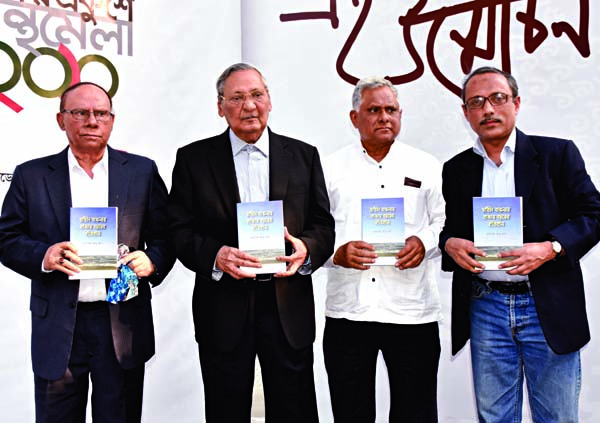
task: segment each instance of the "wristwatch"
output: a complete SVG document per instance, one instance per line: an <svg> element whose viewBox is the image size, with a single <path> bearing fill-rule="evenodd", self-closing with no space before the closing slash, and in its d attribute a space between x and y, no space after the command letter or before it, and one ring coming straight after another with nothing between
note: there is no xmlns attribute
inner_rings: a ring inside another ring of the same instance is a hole
<svg viewBox="0 0 600 423"><path fill-rule="evenodd" d="M562 251L562 247L560 243L556 240L552 240L551 243L553 252L555 253L554 259L555 259L560 256L560 255Z"/></svg>

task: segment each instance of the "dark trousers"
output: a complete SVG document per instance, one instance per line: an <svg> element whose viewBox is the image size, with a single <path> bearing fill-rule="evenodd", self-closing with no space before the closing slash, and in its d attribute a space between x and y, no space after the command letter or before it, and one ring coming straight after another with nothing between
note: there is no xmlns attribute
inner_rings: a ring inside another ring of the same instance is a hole
<svg viewBox="0 0 600 423"><path fill-rule="evenodd" d="M313 371L313 351L312 346L297 350L290 346L281 327L275 296L274 281L254 283L244 331L239 344L233 351L225 352L218 350L216 346L205 342L199 345L200 360L205 394L205 410L207 423L249 423L251 416L252 394L255 370L255 357L258 356L261 367L264 391L266 422L277 423L309 423L318 422L316 398Z"/></svg>
<svg viewBox="0 0 600 423"><path fill-rule="evenodd" d="M79 303L77 313L72 349L67 370L62 379L53 381L34 376L35 387L36 423L84 423L86 419L86 412L90 375L93 387L91 399L92 405L92 416L94 423L140 423L141 419L144 372L144 365L128 370L122 369L117 360L113 344L108 303L104 302Z"/></svg>
<svg viewBox="0 0 600 423"><path fill-rule="evenodd" d="M353 321L328 317L326 321L323 344L325 364L327 372L334 419L336 423L373 423L376 418L375 395L377 353L381 350L388 372L390 395L390 405L389 422L416 423L437 422L437 375L440 353L439 331L437 322L417 325L407 325Z"/></svg>

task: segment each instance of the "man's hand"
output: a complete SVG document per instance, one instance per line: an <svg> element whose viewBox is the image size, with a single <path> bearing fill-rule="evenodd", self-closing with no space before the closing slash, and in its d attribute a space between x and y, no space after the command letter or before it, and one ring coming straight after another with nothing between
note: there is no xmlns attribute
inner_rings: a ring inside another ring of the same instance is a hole
<svg viewBox="0 0 600 423"><path fill-rule="evenodd" d="M280 256L276 258L279 261L289 262L288 263L285 271L274 274L275 277L289 277L296 273L305 261L308 253L306 246L303 241L290 235L286 227L284 227L284 238L292 244L293 252L290 256Z"/></svg>
<svg viewBox="0 0 600 423"><path fill-rule="evenodd" d="M512 268L506 272L511 275L527 275L539 267L546 262L552 260L555 255L550 241L544 241L546 242L532 243L525 243L522 248L513 250L500 252L498 257L510 257L514 259L503 263L499 265L500 269Z"/></svg>
<svg viewBox="0 0 600 423"><path fill-rule="evenodd" d="M396 258L397 260L394 266L402 270L414 268L420 265L424 258L425 254L425 247L421 240L416 236L411 236L406 239L404 248L397 253Z"/></svg>
<svg viewBox="0 0 600 423"><path fill-rule="evenodd" d="M239 266L258 268L262 267L259 259L244 252L236 248L224 246L220 248L217 254L215 264L216 268L230 275L235 279L252 278L256 277L256 273L251 273L241 270Z"/></svg>
<svg viewBox="0 0 600 423"><path fill-rule="evenodd" d="M77 250L75 246L69 242L65 241L50 246L46 252L43 261L43 269L47 271L53 271L55 270L60 271L70 276L72 276L80 272L78 265L84 264L77 254Z"/></svg>
<svg viewBox="0 0 600 423"><path fill-rule="evenodd" d="M485 252L475 247L474 243L471 241L453 237L448 239L445 245L445 250L454 260L458 265L464 269L474 273L480 273L485 267L483 264L477 261L468 254L472 254L484 257L486 256Z"/></svg>
<svg viewBox="0 0 600 423"><path fill-rule="evenodd" d="M134 252L127 254L121 258L121 263L126 264L131 270L135 272L138 277L146 277L152 275L155 271L155 266L147 255L142 251L134 251Z"/></svg>
<svg viewBox="0 0 600 423"><path fill-rule="evenodd" d="M351 241L339 247L335 253L333 259L333 264L348 268L352 268L360 270L366 270L370 269L370 264L374 264L377 257L374 247L369 243L362 241Z"/></svg>

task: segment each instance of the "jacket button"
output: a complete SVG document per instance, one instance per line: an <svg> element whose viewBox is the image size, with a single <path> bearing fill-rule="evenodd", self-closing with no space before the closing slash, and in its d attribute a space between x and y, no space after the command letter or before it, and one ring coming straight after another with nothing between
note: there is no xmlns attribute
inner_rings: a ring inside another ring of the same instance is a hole
<svg viewBox="0 0 600 423"><path fill-rule="evenodd" d="M73 309L75 308L77 303L75 301L71 301L69 304L70 308Z"/></svg>

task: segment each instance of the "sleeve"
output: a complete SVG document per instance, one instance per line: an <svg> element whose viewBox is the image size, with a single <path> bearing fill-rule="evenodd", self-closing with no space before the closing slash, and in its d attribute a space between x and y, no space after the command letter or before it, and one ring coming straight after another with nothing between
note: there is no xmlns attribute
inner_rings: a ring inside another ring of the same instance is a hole
<svg viewBox="0 0 600 423"><path fill-rule="evenodd" d="M146 246L145 251L157 270L148 279L154 287L162 282L174 265L175 260L175 256L167 244L166 236L167 214L166 206L167 198L167 190L165 184L160 175L157 167L154 161L152 161L151 182L148 201L147 218L143 229Z"/></svg>
<svg viewBox="0 0 600 423"><path fill-rule="evenodd" d="M438 161L431 162L432 182L427 192L426 203L428 218L428 224L415 235L423 242L426 252L425 259L430 259L439 256L440 252L438 248L439 235L445 220L445 204L441 188L441 167Z"/></svg>
<svg viewBox="0 0 600 423"><path fill-rule="evenodd" d="M472 228L472 210L468 206L466 210L463 203L463 199L456 190L457 184L457 180L452 167L449 163L445 163L442 169L442 194L445 201L445 220L439 238L439 248L441 252L442 258L441 266L443 271L448 271L450 272L461 269L449 255L445 252L445 246L448 239L453 237L468 238L467 234L461 234L461 228L467 227Z"/></svg>
<svg viewBox="0 0 600 423"><path fill-rule="evenodd" d="M40 279L43 273L40 265L43 261L46 252L51 244L33 239L30 231L31 223L29 218L30 214L30 207L39 207L39 205L29 204L26 192L25 182L27 178L21 171L21 167L17 166L13 174L12 181L4 200L0 217L0 262L12 270L30 279Z"/></svg>
<svg viewBox="0 0 600 423"><path fill-rule="evenodd" d="M204 223L199 221L202 217L198 215L197 208L201 207L196 203L199 201L193 193L196 182L192 176L192 164L187 158L185 149L179 149L177 153L176 162L173 169L171 190L168 197L167 206L168 223L167 227L169 243L175 254L185 267L207 279L212 280L214 263L218 252L224 243L205 234L203 228Z"/></svg>
<svg viewBox="0 0 600 423"><path fill-rule="evenodd" d="M572 141L568 141L560 155L561 159L560 173L554 182L556 198L563 214L561 223L550 231L550 236L560 242L572 267L593 247L600 241L600 195L586 170L584 161L578 149Z"/></svg>
<svg viewBox="0 0 600 423"><path fill-rule="evenodd" d="M304 228L298 236L306 245L310 256L312 273L323 265L332 254L335 240L335 230L334 221L330 211L330 205L325 182L324 175L318 151L314 146L310 172L309 214Z"/></svg>

